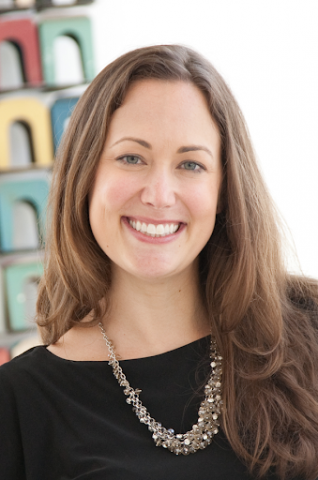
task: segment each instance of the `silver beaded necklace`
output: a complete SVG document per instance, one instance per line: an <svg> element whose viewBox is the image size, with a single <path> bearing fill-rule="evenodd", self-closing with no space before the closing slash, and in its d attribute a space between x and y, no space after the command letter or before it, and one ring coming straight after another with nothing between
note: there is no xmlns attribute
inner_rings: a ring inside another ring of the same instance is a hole
<svg viewBox="0 0 318 480"><path fill-rule="evenodd" d="M139 397L141 390L132 388L129 383L116 357L112 343L107 336L103 325L99 323L102 334L108 348L110 359L108 363L112 367L114 375L118 382L124 389L124 393L127 397L126 402L133 406L133 410L140 422L146 424L152 433L152 437L156 445L166 448L173 453L177 455L186 455L194 453L200 449L205 449L212 441L213 436L218 433L219 422L218 418L221 413L222 407L221 391L222 357L218 354L216 341L212 336L211 341L210 351L211 367L211 373L208 381L205 387L205 398L200 404L198 421L187 433L175 435L174 429L167 429L154 419L150 415L147 409L142 403Z"/></svg>

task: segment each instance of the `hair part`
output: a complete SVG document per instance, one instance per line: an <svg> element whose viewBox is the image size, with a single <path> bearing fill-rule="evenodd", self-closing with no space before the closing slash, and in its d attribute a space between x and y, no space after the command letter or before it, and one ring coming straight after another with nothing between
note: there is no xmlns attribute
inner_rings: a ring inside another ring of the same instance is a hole
<svg viewBox="0 0 318 480"><path fill-rule="evenodd" d="M259 479L274 469L280 479L300 475L309 480L314 480L318 475L318 382L316 370L318 360L316 315L318 321L318 286L316 281L289 274L283 261L281 233L277 213L258 169L245 121L231 91L213 66L197 53L186 47L171 45L147 47L129 52L108 65L93 81L77 104L57 155L50 197L50 223L48 230L45 273L41 282L37 306L37 320L45 344L54 343L69 329L91 313L92 319L86 326L95 325L105 312L100 301L106 299L111 283L110 261L98 245L91 231L88 215L88 196L93 184L96 170L104 145L109 124L113 113L123 102L128 89L133 82L149 79L190 82L202 91L221 137L223 174L222 198L223 210L218 215L213 233L200 255L200 279L209 317L224 359L224 373L222 426L234 450Z"/></svg>

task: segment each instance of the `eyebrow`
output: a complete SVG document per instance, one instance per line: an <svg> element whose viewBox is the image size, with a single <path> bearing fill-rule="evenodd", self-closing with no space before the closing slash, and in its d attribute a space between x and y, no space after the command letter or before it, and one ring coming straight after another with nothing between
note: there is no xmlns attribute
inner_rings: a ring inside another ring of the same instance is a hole
<svg viewBox="0 0 318 480"><path fill-rule="evenodd" d="M137 143L146 148L150 149L150 150L152 149L151 145L147 142L141 139L133 137L124 137L122 138L113 144L110 148L111 148L116 145L124 141L132 141Z"/></svg>
<svg viewBox="0 0 318 480"><path fill-rule="evenodd" d="M202 150L206 152L213 158L214 158L212 153L207 147L200 145L192 145L188 146L183 146L178 149L177 153L186 153L192 151L197 151Z"/></svg>
<svg viewBox="0 0 318 480"><path fill-rule="evenodd" d="M191 145L187 146L184 146L180 147L177 151L178 154L186 153L192 151L204 151L209 154L212 158L214 158L212 152L206 147L202 145ZM152 148L151 144L141 139L133 137L123 137L112 145L110 148L111 148L120 143L126 141L132 141L137 143L146 148L147 148L151 150Z"/></svg>

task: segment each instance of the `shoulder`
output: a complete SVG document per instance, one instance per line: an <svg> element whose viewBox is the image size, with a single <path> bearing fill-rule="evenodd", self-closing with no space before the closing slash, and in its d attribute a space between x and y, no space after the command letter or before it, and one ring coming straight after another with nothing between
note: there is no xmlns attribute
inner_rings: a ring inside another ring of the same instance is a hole
<svg viewBox="0 0 318 480"><path fill-rule="evenodd" d="M31 348L22 353L14 358L8 362L0 366L0 372L5 371L8 369L12 369L19 368L38 360L38 358L42 356L43 354L43 350L45 350L47 346L43 345L39 345Z"/></svg>
<svg viewBox="0 0 318 480"><path fill-rule="evenodd" d="M21 375L25 374L40 365L45 355L46 346L37 346L30 349L21 354L14 358L10 361L0 366L0 381L4 381L8 379L12 380L21 374Z"/></svg>
<svg viewBox="0 0 318 480"><path fill-rule="evenodd" d="M13 359L9 362L4 364L0 367L0 418L4 421L3 416L11 414L18 408L18 404L24 401L25 396L36 390L36 381L37 371L44 367L43 358L45 354L45 346L34 347Z"/></svg>

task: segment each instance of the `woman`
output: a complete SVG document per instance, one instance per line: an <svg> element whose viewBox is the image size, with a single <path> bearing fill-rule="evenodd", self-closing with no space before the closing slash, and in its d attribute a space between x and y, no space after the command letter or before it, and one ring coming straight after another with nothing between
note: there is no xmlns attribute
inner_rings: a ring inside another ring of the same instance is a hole
<svg viewBox="0 0 318 480"><path fill-rule="evenodd" d="M57 158L51 196L51 224L48 237L46 271L40 286L37 318L46 346L34 348L1 368L1 436L1 477L8 479L194 479L264 478L314 480L318 475L318 413L317 344L318 282L289 274L283 264L277 216L258 169L243 117L224 80L206 60L192 50L179 46L154 46L127 53L105 68L90 85L75 109Z"/></svg>

